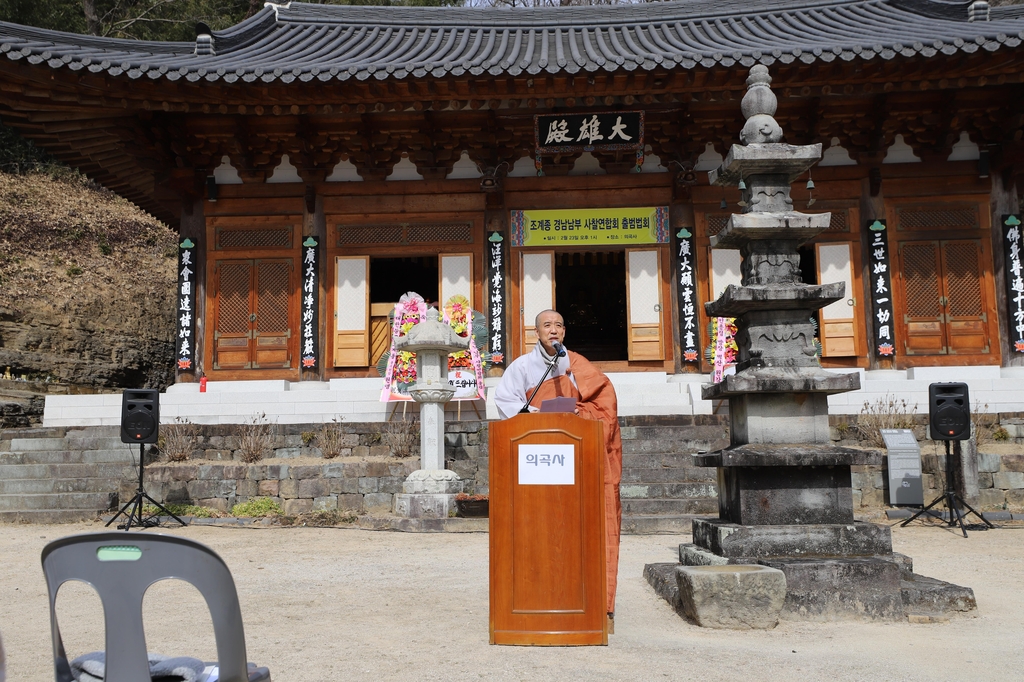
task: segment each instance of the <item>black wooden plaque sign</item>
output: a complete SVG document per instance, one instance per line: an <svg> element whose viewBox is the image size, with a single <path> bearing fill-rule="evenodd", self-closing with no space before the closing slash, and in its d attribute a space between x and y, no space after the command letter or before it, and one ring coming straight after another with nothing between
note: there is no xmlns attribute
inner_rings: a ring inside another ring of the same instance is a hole
<svg viewBox="0 0 1024 682"><path fill-rule="evenodd" d="M1004 256L1004 268L1006 273L1007 301L1009 310L1008 321L1011 351L1024 354L1024 273L1022 273L1022 222L1019 215L1002 215Z"/></svg>
<svg viewBox="0 0 1024 682"><path fill-rule="evenodd" d="M195 352L196 268L195 254L196 244L186 237L179 245L178 262L178 280L177 285L178 313L176 341L177 350L176 361L178 371L192 371L196 369L194 360Z"/></svg>
<svg viewBox="0 0 1024 682"><path fill-rule="evenodd" d="M491 364L500 367L506 366L506 358L507 332L505 322L506 301L507 297L506 276L507 244L500 232L492 232L487 239L487 258L488 296L488 319L490 336L488 346Z"/></svg>
<svg viewBox="0 0 1024 682"><path fill-rule="evenodd" d="M300 338L301 348L300 356L302 369L313 370L317 369L319 362L318 344L319 324L319 251L318 241L311 236L305 239L302 246L302 279L301 330Z"/></svg>
<svg viewBox="0 0 1024 682"><path fill-rule="evenodd" d="M679 308L679 338L682 350L682 359L685 364L700 365L700 344L698 298L695 282L695 238L691 230L682 227L676 234L677 272L677 297Z"/></svg>
<svg viewBox="0 0 1024 682"><path fill-rule="evenodd" d="M644 111L613 112L581 114L535 115L535 136L537 153L543 155L574 153L582 151L639 151L643 149L644 127Z"/></svg>
<svg viewBox="0 0 1024 682"><path fill-rule="evenodd" d="M890 257L885 220L874 220L867 225L871 239L869 250L869 259L875 352L878 357L891 358L895 355L895 330L890 270Z"/></svg>

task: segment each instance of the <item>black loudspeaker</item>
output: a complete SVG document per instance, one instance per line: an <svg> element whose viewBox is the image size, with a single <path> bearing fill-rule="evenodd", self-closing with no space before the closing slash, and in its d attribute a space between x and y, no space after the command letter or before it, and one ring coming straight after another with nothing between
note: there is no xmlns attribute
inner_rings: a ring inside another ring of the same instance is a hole
<svg viewBox="0 0 1024 682"><path fill-rule="evenodd" d="M155 389L136 389L134 390L125 390L123 394L121 418L121 440L125 443L156 443L158 439L159 411L159 391Z"/></svg>
<svg viewBox="0 0 1024 682"><path fill-rule="evenodd" d="M930 438L934 440L966 440L970 438L971 432L970 405L967 384L960 382L949 383L934 383L929 386L929 416Z"/></svg>

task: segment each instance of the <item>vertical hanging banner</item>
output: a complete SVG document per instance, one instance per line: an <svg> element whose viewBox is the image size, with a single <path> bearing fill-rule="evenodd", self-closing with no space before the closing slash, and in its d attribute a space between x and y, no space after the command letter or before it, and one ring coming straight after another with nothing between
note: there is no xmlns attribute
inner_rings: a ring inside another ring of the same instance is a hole
<svg viewBox="0 0 1024 682"><path fill-rule="evenodd" d="M505 321L506 286L505 267L508 246L499 232L492 232L488 237L487 279L489 290L489 322L490 336L488 346L491 365L505 367L505 362L504 354L507 340Z"/></svg>
<svg viewBox="0 0 1024 682"><path fill-rule="evenodd" d="M886 233L886 220L874 220L867 225L871 234L870 255L870 272L872 307L874 327L874 344L875 352L878 357L891 358L895 355L895 341L890 268L890 256Z"/></svg>
<svg viewBox="0 0 1024 682"><path fill-rule="evenodd" d="M319 360L318 348L319 318L319 249L317 240L310 235L303 243L302 280L301 329L301 369L317 369Z"/></svg>
<svg viewBox="0 0 1024 682"><path fill-rule="evenodd" d="M1011 350L1018 353L1024 353L1024 277L1022 273L1021 251L1022 241L1021 218L1017 215L1002 215L1004 255L1004 266L1007 282L1007 301L1009 309L1009 326Z"/></svg>
<svg viewBox="0 0 1024 682"><path fill-rule="evenodd" d="M685 227L676 232L677 244L676 248L678 280L677 285L677 297L679 309L679 337L683 362L698 365L700 361L700 348L698 326L698 299L695 283L694 266L695 240L692 232Z"/></svg>
<svg viewBox="0 0 1024 682"><path fill-rule="evenodd" d="M177 294L178 304L178 319L176 340L177 350L177 371L194 371L195 331L196 286L195 277L195 243L186 237L179 245Z"/></svg>

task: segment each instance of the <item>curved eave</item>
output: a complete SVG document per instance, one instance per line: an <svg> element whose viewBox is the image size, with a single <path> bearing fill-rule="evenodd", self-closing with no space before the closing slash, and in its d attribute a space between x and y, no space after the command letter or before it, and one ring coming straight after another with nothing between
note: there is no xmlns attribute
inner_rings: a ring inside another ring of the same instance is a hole
<svg viewBox="0 0 1024 682"><path fill-rule="evenodd" d="M1004 50L1018 47L1024 39L1024 18L1000 13L990 22L957 21L913 10L938 5L934 0L768 0L751 11L749 3L727 0L711 3L699 0L635 5L529 9L401 8L319 5L268 6L251 18L213 37L216 54L198 55L191 43L146 43L109 40L0 23L0 53L7 59L56 70L85 71L131 81L141 79L196 82L251 83L411 79L474 76L530 75L724 67L881 59Z"/></svg>

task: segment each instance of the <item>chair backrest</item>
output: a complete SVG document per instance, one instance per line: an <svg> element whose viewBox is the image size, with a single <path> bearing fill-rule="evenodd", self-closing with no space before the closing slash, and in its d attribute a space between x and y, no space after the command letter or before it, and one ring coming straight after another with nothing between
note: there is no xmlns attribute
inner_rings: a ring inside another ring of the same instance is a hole
<svg viewBox="0 0 1024 682"><path fill-rule="evenodd" d="M149 679L149 667L142 615L142 604L145 593L152 584L164 579L181 579L194 585L205 599L213 620L221 682L245 682L248 678L242 617L233 580L227 566L215 552L198 542L178 537L144 533L133 534L105 532L71 536L50 542L42 551L42 563L49 594L51 630L56 678L57 682L74 682L60 635L55 610L55 598L61 585L70 580L79 580L91 585L99 594L105 612L106 682L137 682Z"/></svg>

